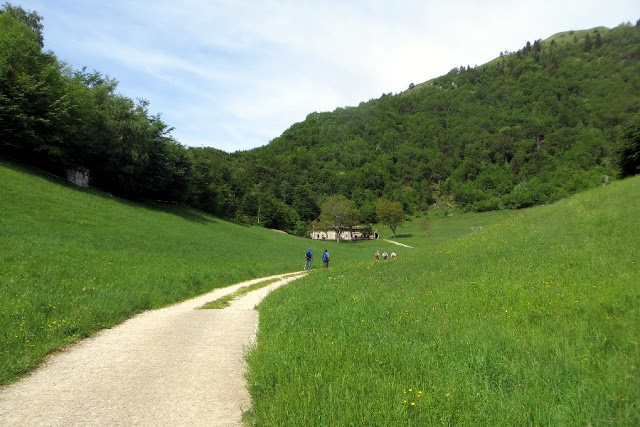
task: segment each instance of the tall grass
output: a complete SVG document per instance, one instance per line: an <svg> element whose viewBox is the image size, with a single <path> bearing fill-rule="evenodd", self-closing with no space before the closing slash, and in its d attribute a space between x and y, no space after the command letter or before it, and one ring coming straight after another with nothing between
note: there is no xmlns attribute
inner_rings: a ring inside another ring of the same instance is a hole
<svg viewBox="0 0 640 427"><path fill-rule="evenodd" d="M296 425L332 426L363 425L640 425L640 297L638 255L640 251L640 177L584 193L553 205L531 209L455 241L409 253L393 262L367 262L354 269L343 268L319 272L277 291L260 305L261 323L256 348L249 354L249 384L254 404L246 419L259 426Z"/></svg>
<svg viewBox="0 0 640 427"><path fill-rule="evenodd" d="M377 227L383 239L397 241L415 248L430 248L460 238L473 232L479 231L486 226L498 223L519 213L519 211L511 210L503 210L478 213L458 213L443 217L433 213L424 218L415 219L404 224L398 228L395 240L390 229L381 225ZM397 251L397 246L388 247Z"/></svg>
<svg viewBox="0 0 640 427"><path fill-rule="evenodd" d="M140 311L159 307L246 279L300 270L304 267L304 254L310 245L319 253L324 247L340 249L332 263L338 265L363 257L363 247L356 245L336 245L330 242L316 243L261 228L236 225L182 207L152 206L133 203L91 190L85 191L34 175L7 163L0 163L0 315L0 384L15 380L41 362L48 353L80 338L89 336L98 330L118 323Z"/></svg>

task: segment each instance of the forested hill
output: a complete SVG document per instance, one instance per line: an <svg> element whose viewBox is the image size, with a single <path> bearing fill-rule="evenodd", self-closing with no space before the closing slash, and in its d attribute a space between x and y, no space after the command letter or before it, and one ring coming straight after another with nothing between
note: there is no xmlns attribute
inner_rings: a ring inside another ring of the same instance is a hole
<svg viewBox="0 0 640 427"><path fill-rule="evenodd" d="M339 108L332 112L311 114L262 148L229 154L212 148L186 148L171 135L172 127L148 111L150 102L118 93L116 80L97 71L73 70L50 51L44 51L42 16L5 2L0 9L0 156L30 164L60 176L79 171L90 177L90 185L119 196L141 200L161 200L184 203L224 218L305 234L308 223L319 218L320 207L328 196L343 196L360 217L352 221L376 222L376 204L381 200L401 203L405 213L420 214L431 209L485 210L522 207L553 201L580 190L640 172L640 21L610 29L603 28L559 34L544 41L525 42L519 51L504 53L490 63L473 68L464 66L398 94L387 94L351 108Z"/></svg>
<svg viewBox="0 0 640 427"><path fill-rule="evenodd" d="M437 201L448 200L465 209L482 210L517 208L554 201L567 195L617 177L620 171L617 146L620 133L633 117L637 120L640 103L640 27L627 25L611 29L602 28L558 34L546 40L527 43L520 51L501 54L496 60L478 67L460 67L439 78L417 85L398 95L389 94L351 108L339 108L329 113L314 113L291 127L267 146L247 153L244 157L256 183L296 207L296 195L306 193L305 187L318 196L339 193L354 200L365 215L374 213L373 205L379 197L402 201L407 211L414 212L424 211Z"/></svg>

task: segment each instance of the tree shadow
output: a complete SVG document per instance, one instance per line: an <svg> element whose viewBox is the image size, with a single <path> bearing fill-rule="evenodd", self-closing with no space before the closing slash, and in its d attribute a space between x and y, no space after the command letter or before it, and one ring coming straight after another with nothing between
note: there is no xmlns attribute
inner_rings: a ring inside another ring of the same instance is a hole
<svg viewBox="0 0 640 427"><path fill-rule="evenodd" d="M186 205L170 202L147 200L136 200L114 195L94 187L80 187L70 182L66 179L60 176L28 164L12 159L5 159L0 156L0 165L16 171L30 174L55 184L90 195L108 200L112 202L132 207L167 213L180 217L186 220L203 224L209 224L218 222L214 216Z"/></svg>
<svg viewBox="0 0 640 427"><path fill-rule="evenodd" d="M95 188L80 188L72 184L65 182L64 184L73 189L80 191L118 203L125 206L157 212L161 212L177 216L186 220L202 224L212 224L218 222L216 218L212 215L180 203L146 200L136 200L114 195Z"/></svg>
<svg viewBox="0 0 640 427"><path fill-rule="evenodd" d="M212 215L195 209L185 205L161 202L157 201L153 201L149 202L145 202L141 203L142 206L152 210L168 213L177 216L186 220L203 224L211 224L219 222Z"/></svg>

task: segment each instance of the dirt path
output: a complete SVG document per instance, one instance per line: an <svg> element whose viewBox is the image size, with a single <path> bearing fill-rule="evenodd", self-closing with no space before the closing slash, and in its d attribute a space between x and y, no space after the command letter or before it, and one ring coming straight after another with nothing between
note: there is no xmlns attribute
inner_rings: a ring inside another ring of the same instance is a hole
<svg viewBox="0 0 640 427"><path fill-rule="evenodd" d="M167 308L143 313L114 328L106 330L51 357L31 375L17 383L0 389L0 425L5 426L199 426L241 426L241 412L250 406L250 398L246 389L244 353L255 337L258 325L258 313L253 308L272 290L304 275L299 272L287 275L273 276L282 279L242 297L223 310L196 310L199 306L235 291L240 288L269 278L258 279L234 285Z"/></svg>
<svg viewBox="0 0 640 427"><path fill-rule="evenodd" d="M413 247L396 241L385 239L384 240L384 241L400 246L408 248L413 248Z"/></svg>

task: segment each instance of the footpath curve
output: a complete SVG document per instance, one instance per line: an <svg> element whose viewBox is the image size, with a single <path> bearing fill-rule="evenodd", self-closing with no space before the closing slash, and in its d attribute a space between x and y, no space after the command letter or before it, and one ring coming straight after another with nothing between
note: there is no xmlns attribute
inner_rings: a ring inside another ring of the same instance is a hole
<svg viewBox="0 0 640 427"><path fill-rule="evenodd" d="M258 326L258 312L253 308L271 291L303 276L304 271L251 280L214 291L176 305L140 314L115 327L101 332L51 356L29 376L15 384L0 388L0 425L5 426L171 426L181 425L198 426L240 426L242 411L250 407L250 397L246 388L244 354L255 338ZM272 279L281 279L241 297L222 310L197 310L204 304L234 292L242 287Z"/></svg>

